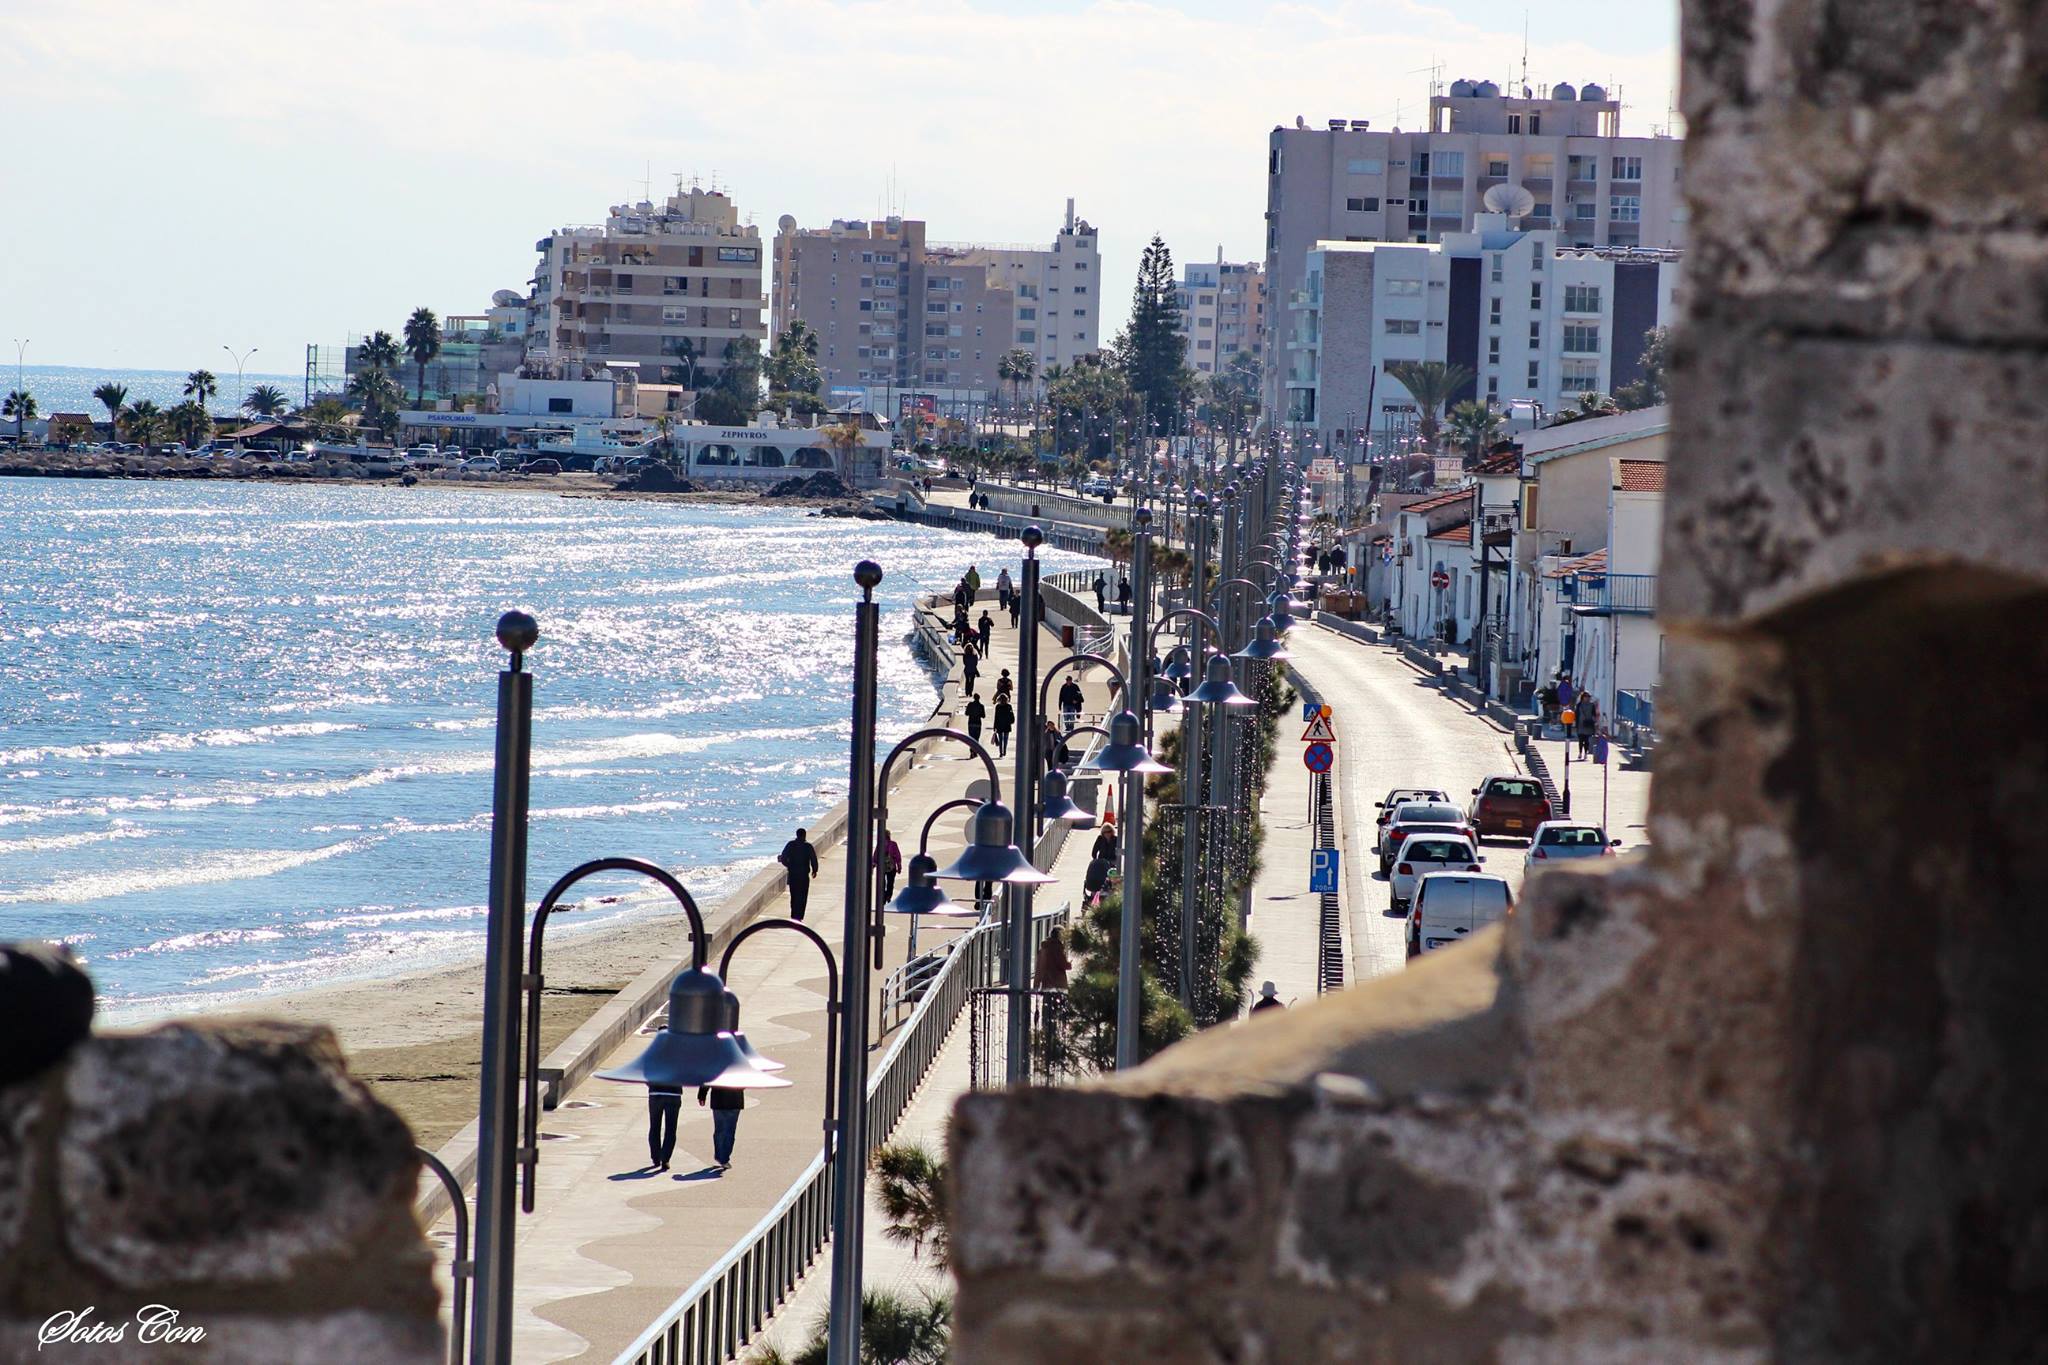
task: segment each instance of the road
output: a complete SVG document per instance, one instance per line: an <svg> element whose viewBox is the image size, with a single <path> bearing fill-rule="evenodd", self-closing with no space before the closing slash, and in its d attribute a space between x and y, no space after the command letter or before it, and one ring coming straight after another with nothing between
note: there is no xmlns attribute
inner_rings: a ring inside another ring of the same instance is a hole
<svg viewBox="0 0 2048 1365"><path fill-rule="evenodd" d="M1290 666L1334 708L1337 724L1337 818L1343 850L1343 892L1350 932L1346 983L1402 968L1406 959L1402 918L1387 914L1388 893L1370 848L1378 801L1396 786L1427 786L1445 790L1461 808L1483 777L1524 772L1510 735L1493 721L1444 694L1433 680L1384 647L1366 644L1304 622L1287 633ZM1519 894L1525 846L1518 841L1489 840L1485 850L1486 870L1504 876ZM1283 735L1290 747L1300 731L1296 724ZM1298 755L1283 752L1280 762L1298 766Z"/></svg>

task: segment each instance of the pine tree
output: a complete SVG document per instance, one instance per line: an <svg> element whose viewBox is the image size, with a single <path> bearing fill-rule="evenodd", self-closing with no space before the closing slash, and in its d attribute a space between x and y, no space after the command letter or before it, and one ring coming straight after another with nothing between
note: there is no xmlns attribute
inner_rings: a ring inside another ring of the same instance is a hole
<svg viewBox="0 0 2048 1365"><path fill-rule="evenodd" d="M1114 345L1115 358L1133 392L1144 400L1152 433L1169 430L1191 380L1184 361L1184 339L1179 327L1178 290L1171 253L1161 237L1155 235L1143 253L1134 290L1131 320Z"/></svg>

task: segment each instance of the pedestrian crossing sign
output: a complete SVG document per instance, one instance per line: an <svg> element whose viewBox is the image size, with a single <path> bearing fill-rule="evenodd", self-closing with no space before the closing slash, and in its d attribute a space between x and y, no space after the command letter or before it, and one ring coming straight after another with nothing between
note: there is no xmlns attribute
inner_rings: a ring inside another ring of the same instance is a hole
<svg viewBox="0 0 2048 1365"><path fill-rule="evenodd" d="M1326 704L1310 722L1302 734L1301 738L1304 743L1334 743L1337 739L1331 719L1330 709Z"/></svg>

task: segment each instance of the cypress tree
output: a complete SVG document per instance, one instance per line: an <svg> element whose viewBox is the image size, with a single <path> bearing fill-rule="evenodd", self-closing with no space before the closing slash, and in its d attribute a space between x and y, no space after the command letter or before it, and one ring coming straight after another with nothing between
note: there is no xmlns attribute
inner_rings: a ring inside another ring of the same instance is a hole
<svg viewBox="0 0 2048 1365"><path fill-rule="evenodd" d="M1131 321L1115 343L1115 358L1133 392L1145 400L1153 433L1169 429L1190 380L1184 362L1184 343L1176 301L1178 288L1170 249L1156 234L1142 254L1134 290Z"/></svg>

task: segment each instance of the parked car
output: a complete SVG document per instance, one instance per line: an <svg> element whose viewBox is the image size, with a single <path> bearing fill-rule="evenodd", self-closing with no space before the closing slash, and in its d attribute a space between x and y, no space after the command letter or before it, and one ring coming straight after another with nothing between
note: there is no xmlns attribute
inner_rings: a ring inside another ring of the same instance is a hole
<svg viewBox="0 0 2048 1365"><path fill-rule="evenodd" d="M1380 874L1386 876L1396 853L1405 839L1412 834L1449 834L1472 838L1475 834L1461 811L1448 802L1410 801L1397 806L1382 831L1377 850L1380 862Z"/></svg>
<svg viewBox="0 0 2048 1365"><path fill-rule="evenodd" d="M563 473L563 467L559 460L544 457L532 460L520 465L517 472L532 475L557 475Z"/></svg>
<svg viewBox="0 0 2048 1365"><path fill-rule="evenodd" d="M1411 801L1449 803L1450 797L1446 791L1438 789L1412 788L1396 788L1390 790L1382 801L1374 803L1377 811L1375 837L1374 841L1376 852L1381 849L1384 830L1394 811L1400 804Z"/></svg>
<svg viewBox="0 0 2048 1365"><path fill-rule="evenodd" d="M1537 826L1553 817L1549 801L1539 781L1522 775L1500 775L1487 778L1471 791L1474 798L1470 808L1469 821L1479 836L1531 837Z"/></svg>
<svg viewBox="0 0 2048 1365"><path fill-rule="evenodd" d="M1537 826L1525 857L1525 872L1556 861L1612 856L1614 848L1619 846L1620 839L1610 839L1598 825L1568 821L1547 821Z"/></svg>
<svg viewBox="0 0 2048 1365"><path fill-rule="evenodd" d="M1513 894L1506 880L1498 876L1468 872L1436 871L1419 878L1407 927L1407 956L1411 959L1425 952L1448 946L1513 913Z"/></svg>
<svg viewBox="0 0 2048 1365"><path fill-rule="evenodd" d="M465 471L491 473L502 472L503 467L498 457L487 455L477 455L464 460L459 468Z"/></svg>
<svg viewBox="0 0 2048 1365"><path fill-rule="evenodd" d="M515 448L497 448L489 454L496 459L503 468L516 468L523 458L523 452Z"/></svg>
<svg viewBox="0 0 2048 1365"><path fill-rule="evenodd" d="M1443 871L1480 872L1483 860L1474 840L1466 835L1410 834L1397 850L1389 880L1390 909L1401 912L1408 908L1418 880L1429 873Z"/></svg>

